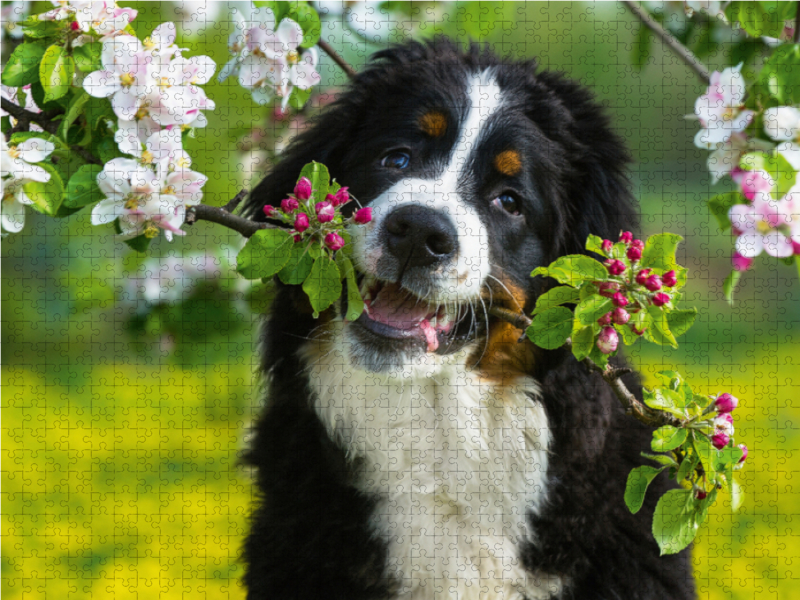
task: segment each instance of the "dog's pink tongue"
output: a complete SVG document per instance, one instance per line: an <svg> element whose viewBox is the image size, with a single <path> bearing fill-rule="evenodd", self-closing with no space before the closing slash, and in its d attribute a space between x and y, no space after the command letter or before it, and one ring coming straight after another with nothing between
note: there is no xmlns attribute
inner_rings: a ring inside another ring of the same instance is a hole
<svg viewBox="0 0 800 600"><path fill-rule="evenodd" d="M369 317L374 320L404 331L411 332L418 329L425 338L428 352L434 352L438 347L438 339L436 330L431 324L429 318L431 310L429 306L415 298L396 284L386 284L369 304Z"/></svg>

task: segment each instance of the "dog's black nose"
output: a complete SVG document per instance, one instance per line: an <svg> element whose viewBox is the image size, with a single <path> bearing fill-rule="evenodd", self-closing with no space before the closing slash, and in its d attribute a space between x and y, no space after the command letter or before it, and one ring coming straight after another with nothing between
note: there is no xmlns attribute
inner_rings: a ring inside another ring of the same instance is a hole
<svg viewBox="0 0 800 600"><path fill-rule="evenodd" d="M403 264L409 267L421 266L422 267L449 260L454 254L457 248L457 232L450 217L443 212L419 205L406 205L393 210L385 219L384 228L388 250Z"/></svg>

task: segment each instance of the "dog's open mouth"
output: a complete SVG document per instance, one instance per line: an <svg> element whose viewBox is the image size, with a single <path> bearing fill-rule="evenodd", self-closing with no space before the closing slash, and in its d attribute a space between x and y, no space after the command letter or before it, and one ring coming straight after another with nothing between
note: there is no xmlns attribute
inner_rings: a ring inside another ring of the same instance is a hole
<svg viewBox="0 0 800 600"><path fill-rule="evenodd" d="M429 352L446 352L452 348L454 343L466 341L478 332L473 307L468 303L452 303L440 304L432 303L420 298L397 283L382 282L372 278L365 277L361 284L361 292L365 302L365 312L354 322L374 335L402 343L420 344Z"/></svg>

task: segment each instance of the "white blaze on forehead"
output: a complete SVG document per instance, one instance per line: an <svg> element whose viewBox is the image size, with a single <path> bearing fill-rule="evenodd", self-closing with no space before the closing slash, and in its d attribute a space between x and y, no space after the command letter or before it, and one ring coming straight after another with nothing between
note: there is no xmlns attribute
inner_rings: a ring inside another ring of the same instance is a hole
<svg viewBox="0 0 800 600"><path fill-rule="evenodd" d="M377 260L382 251L380 236L383 221L390 212L398 207L411 204L423 205L450 215L458 234L458 248L456 261L439 274L438 291L431 300L442 302L466 300L480 296L480 288L490 271L487 231L474 208L459 195L459 189L466 191L474 181L470 166L473 162L471 156L488 130L491 118L502 106L501 92L490 70L470 76L467 85L467 111L459 129L459 135L449 157L447 167L438 179L427 180L414 178L400 180L374 200L370 205L373 209L373 221L367 226L353 229L356 263L361 270L380 277L377 271Z"/></svg>

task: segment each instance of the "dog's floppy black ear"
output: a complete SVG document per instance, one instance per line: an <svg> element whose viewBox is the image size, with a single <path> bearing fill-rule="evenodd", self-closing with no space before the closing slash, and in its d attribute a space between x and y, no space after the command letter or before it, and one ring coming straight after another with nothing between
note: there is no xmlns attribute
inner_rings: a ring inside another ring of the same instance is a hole
<svg viewBox="0 0 800 600"><path fill-rule="evenodd" d="M311 128L295 138L284 152L279 162L272 170L251 192L244 207L244 215L256 221L265 221L263 209L265 205L278 206L287 195L292 192L303 167L312 161L316 161L326 165L334 178L340 170L340 161L346 149L347 140L351 138L349 129L356 121L352 116L354 101L352 93L328 107L322 115L316 119Z"/></svg>
<svg viewBox="0 0 800 600"><path fill-rule="evenodd" d="M587 236L591 234L616 241L621 230L638 230L638 211L629 189L629 181L626 174L630 158L624 142L614 131L604 110L586 88L554 72L541 72L529 79L529 89L540 117L536 120L547 136L565 149L566 177L563 181L566 225L558 239L558 254L584 253Z"/></svg>

